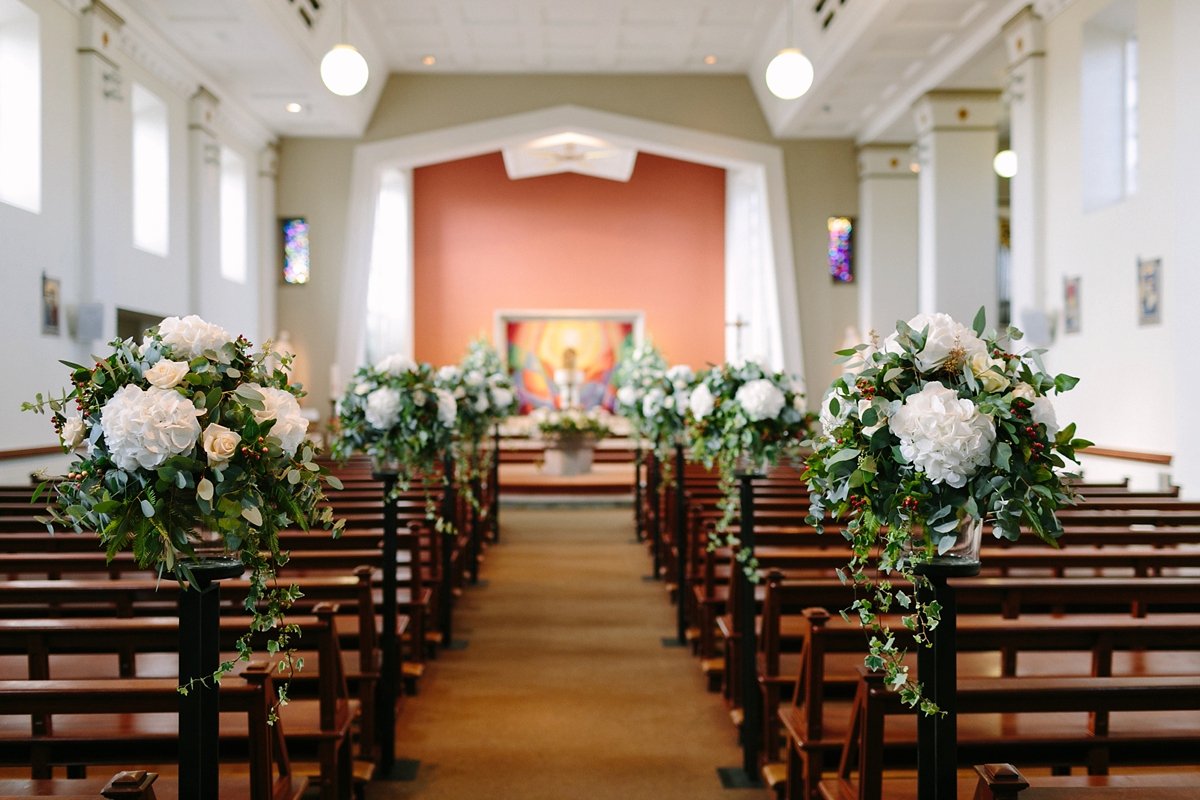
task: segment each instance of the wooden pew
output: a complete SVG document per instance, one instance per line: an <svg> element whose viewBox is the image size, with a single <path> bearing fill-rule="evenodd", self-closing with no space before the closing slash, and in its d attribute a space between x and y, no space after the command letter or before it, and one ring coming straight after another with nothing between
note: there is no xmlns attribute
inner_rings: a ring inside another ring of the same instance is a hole
<svg viewBox="0 0 1200 800"><path fill-rule="evenodd" d="M1056 765L1082 764L1103 775L1109 761L1191 764L1200 741L1200 714L1159 716L1171 712L1200 711L1200 676L1173 677L1001 678L960 680L958 684L959 757L966 765L983 757L1011 754L1022 756L1021 763ZM892 715L915 716L883 683L883 675L864 671L855 698L856 715L843 749L836 780L820 782L820 796L829 800L883 800L883 770L888 763L885 742L885 719ZM1088 720L1100 717L1098 713L1139 712L1136 716L1126 715L1118 725L1106 726ZM1020 719L1036 714L1037 719L1022 727ZM909 748L906 754L910 760L915 751Z"/></svg>
<svg viewBox="0 0 1200 800"><path fill-rule="evenodd" d="M965 780L967 792L973 787L976 800L1061 800L1068 797L1072 800L1099 800L1136 797L1140 800L1185 800L1200 796L1200 773L1183 772L1148 774L1094 776L1047 776L1027 777L1009 763L975 765L978 781ZM901 782L884 778L883 796L888 797L899 789L911 790L911 782L905 780L902 787L896 785ZM960 787L960 796L966 796Z"/></svg>
<svg viewBox="0 0 1200 800"><path fill-rule="evenodd" d="M3 727L4 760L15 764L34 765L34 771L56 764L100 764L128 762L131 749L151 761L168 755L174 740L174 722L168 719L178 711L177 683L173 680L136 680L0 681L0 723ZM223 682L219 694L222 711L246 717L247 754L251 769L248 787L232 780L222 784L223 797L257 800L300 800L309 782L292 771L282 722L267 724L275 696L269 663L258 661L237 677ZM127 720L140 715L169 718L155 730L136 734L105 719ZM85 738L65 737L54 717L59 716L92 732ZM21 721L25 716L34 722Z"/></svg>

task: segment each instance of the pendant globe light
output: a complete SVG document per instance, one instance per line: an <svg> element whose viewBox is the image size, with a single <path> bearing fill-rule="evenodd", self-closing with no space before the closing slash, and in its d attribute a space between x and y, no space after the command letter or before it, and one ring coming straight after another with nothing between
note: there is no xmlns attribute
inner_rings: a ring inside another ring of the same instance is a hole
<svg viewBox="0 0 1200 800"><path fill-rule="evenodd" d="M765 79L768 89L776 96L782 99L789 100L798 98L807 92L813 83L814 71L811 61L796 47L782 49L772 60L766 70ZM796 40L794 21L794 0L788 0L788 32L792 41Z"/></svg>
<svg viewBox="0 0 1200 800"><path fill-rule="evenodd" d="M320 67L321 78L330 91L341 96L352 96L358 94L366 85L369 75L369 68L364 58L353 45L346 44L347 14L349 0L342 0L342 28L341 43L337 44L323 57Z"/></svg>

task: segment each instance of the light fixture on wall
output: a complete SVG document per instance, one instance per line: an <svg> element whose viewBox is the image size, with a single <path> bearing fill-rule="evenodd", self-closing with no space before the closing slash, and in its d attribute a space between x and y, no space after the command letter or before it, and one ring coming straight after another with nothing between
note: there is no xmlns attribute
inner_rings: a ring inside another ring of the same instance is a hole
<svg viewBox="0 0 1200 800"><path fill-rule="evenodd" d="M996 174L1003 178L1012 178L1018 173L1018 157L1016 153L1009 148L998 153L994 158L993 163L993 167Z"/></svg>
<svg viewBox="0 0 1200 800"><path fill-rule="evenodd" d="M341 96L352 96L358 94L366 85L369 75L369 68L363 56L351 45L345 44L347 27L347 12L349 0L342 0L342 28L341 43L337 44L322 58L320 71L323 82L330 91Z"/></svg>
<svg viewBox="0 0 1200 800"><path fill-rule="evenodd" d="M813 83L814 71L811 61L796 47L782 49L768 64L765 75L766 86L773 94L782 99L789 100L798 98L807 92ZM794 0L788 0L788 33L791 40L796 41L794 19Z"/></svg>

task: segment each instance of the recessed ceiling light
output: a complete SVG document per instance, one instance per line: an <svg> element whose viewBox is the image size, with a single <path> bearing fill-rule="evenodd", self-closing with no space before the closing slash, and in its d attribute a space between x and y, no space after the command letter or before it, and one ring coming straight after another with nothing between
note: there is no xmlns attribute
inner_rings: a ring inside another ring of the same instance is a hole
<svg viewBox="0 0 1200 800"><path fill-rule="evenodd" d="M422 64L427 66L431 66L436 63L436 59L433 55L428 55L422 58Z"/></svg>
<svg viewBox="0 0 1200 800"><path fill-rule="evenodd" d="M301 104L295 102L291 102L285 106L286 110L291 113L297 113L301 112L303 108Z"/></svg>
<svg viewBox="0 0 1200 800"><path fill-rule="evenodd" d="M711 65L715 64L717 61L717 57L713 55L709 55L704 58L704 63Z"/></svg>

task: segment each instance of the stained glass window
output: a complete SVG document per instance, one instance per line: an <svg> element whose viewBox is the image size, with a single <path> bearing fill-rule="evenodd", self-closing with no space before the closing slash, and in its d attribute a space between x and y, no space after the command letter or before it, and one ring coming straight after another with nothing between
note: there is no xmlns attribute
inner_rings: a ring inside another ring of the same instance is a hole
<svg viewBox="0 0 1200 800"><path fill-rule="evenodd" d="M284 281L291 284L305 284L309 281L310 273L309 240L308 236L309 226L306 220L302 218L285 219L282 223L283 227Z"/></svg>
<svg viewBox="0 0 1200 800"><path fill-rule="evenodd" d="M829 241L829 265L830 273L834 280L840 282L853 282L852 241L853 221L846 217L832 217L828 219Z"/></svg>

